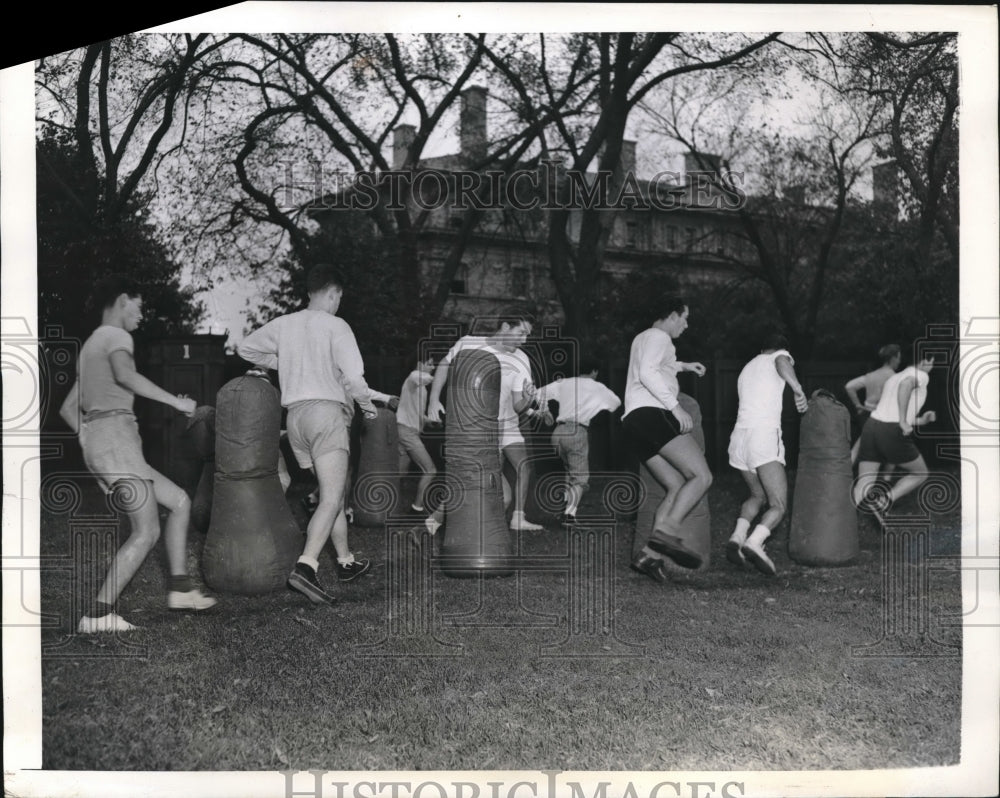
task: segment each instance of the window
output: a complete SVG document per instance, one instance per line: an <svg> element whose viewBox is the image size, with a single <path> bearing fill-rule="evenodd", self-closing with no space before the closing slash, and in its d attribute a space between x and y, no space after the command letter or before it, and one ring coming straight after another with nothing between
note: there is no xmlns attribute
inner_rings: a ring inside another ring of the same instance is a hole
<svg viewBox="0 0 1000 798"><path fill-rule="evenodd" d="M638 223L634 221L630 221L626 223L626 245L630 248L635 248L638 244Z"/></svg>
<svg viewBox="0 0 1000 798"><path fill-rule="evenodd" d="M530 289L530 273L528 269L522 268L515 268L510 271L511 277L511 296L521 298L528 296Z"/></svg>
<svg viewBox="0 0 1000 798"><path fill-rule="evenodd" d="M450 290L452 294L466 295L467 291L467 268L465 264L461 264L456 271L451 283Z"/></svg>
<svg viewBox="0 0 1000 798"><path fill-rule="evenodd" d="M668 225L666 228L666 246L668 251L676 251L678 246L678 228L673 225Z"/></svg>
<svg viewBox="0 0 1000 798"><path fill-rule="evenodd" d="M696 229L692 227L685 228L686 238L686 248L690 251L695 249L697 233Z"/></svg>

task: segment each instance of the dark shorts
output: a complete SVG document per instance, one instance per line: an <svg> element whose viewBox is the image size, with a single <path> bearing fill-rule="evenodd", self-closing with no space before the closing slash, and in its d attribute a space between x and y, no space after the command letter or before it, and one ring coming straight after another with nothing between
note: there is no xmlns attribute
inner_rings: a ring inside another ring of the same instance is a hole
<svg viewBox="0 0 1000 798"><path fill-rule="evenodd" d="M652 407L640 407L633 410L623 418L622 424L635 452L641 461L645 461L657 454L663 446L681 434L678 420L672 413L662 408Z"/></svg>
<svg viewBox="0 0 1000 798"><path fill-rule="evenodd" d="M858 457L858 462L868 462L897 464L908 463L920 457L919 451L911 438L903 435L898 423L880 421L869 417L863 428L860 439Z"/></svg>

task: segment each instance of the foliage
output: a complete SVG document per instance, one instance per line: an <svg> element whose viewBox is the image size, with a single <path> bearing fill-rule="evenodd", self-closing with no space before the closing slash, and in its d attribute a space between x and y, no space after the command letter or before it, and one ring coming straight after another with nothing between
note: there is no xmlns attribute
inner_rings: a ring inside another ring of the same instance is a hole
<svg viewBox="0 0 1000 798"><path fill-rule="evenodd" d="M110 218L103 213L102 182L84 166L72 139L64 133L48 132L37 141L38 317L42 328L57 324L65 337L85 339L100 322L100 315L88 309L85 302L95 282L109 273L126 271L144 286L144 321L137 332L137 339L191 333L204 312L191 287L181 287L179 277L181 269L164 248L144 204L145 197L138 193L125 201L123 212L117 212Z"/></svg>
<svg viewBox="0 0 1000 798"><path fill-rule="evenodd" d="M279 262L277 284L260 307L250 309L246 333L278 315L300 310L308 304L305 280L309 268L319 263L331 263L342 271L346 286L338 315L350 323L362 354L404 355L413 351L413 341L425 327L422 306L406 293L400 281L394 279L395 241L381 237L366 215L345 209L336 213L336 224L325 225L308 237L304 256L293 255Z"/></svg>

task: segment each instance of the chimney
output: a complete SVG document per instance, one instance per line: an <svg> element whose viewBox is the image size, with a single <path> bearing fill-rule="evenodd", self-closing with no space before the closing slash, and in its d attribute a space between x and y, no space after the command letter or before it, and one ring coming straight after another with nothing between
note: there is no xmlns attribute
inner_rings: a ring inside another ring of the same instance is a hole
<svg viewBox="0 0 1000 798"><path fill-rule="evenodd" d="M407 124L398 124L393 132L393 155L392 166L394 170L401 169L406 161L408 151L414 140L415 136L415 126Z"/></svg>
<svg viewBox="0 0 1000 798"><path fill-rule="evenodd" d="M461 94L460 127L460 154L464 164L471 164L481 161L485 158L487 150L487 89L480 86L473 86L464 90Z"/></svg>
<svg viewBox="0 0 1000 798"><path fill-rule="evenodd" d="M872 168L873 191L873 204L894 214L898 211L898 168L895 161L890 161L885 163L877 165Z"/></svg>
<svg viewBox="0 0 1000 798"><path fill-rule="evenodd" d="M622 142L620 161L623 177L629 173L635 173L636 165L636 141L624 139Z"/></svg>
<svg viewBox="0 0 1000 798"><path fill-rule="evenodd" d="M721 160L720 156L711 154L686 152L684 156L684 163L686 176L695 173L718 173ZM686 182L692 182L688 179Z"/></svg>

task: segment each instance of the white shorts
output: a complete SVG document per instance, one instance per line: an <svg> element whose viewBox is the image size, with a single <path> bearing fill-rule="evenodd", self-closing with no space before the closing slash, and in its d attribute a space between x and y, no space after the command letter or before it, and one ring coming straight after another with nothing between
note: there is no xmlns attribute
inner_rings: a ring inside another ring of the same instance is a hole
<svg viewBox="0 0 1000 798"><path fill-rule="evenodd" d="M730 466L742 471L754 471L759 467L771 462L785 463L785 452L780 428L735 428L731 436L728 451Z"/></svg>

